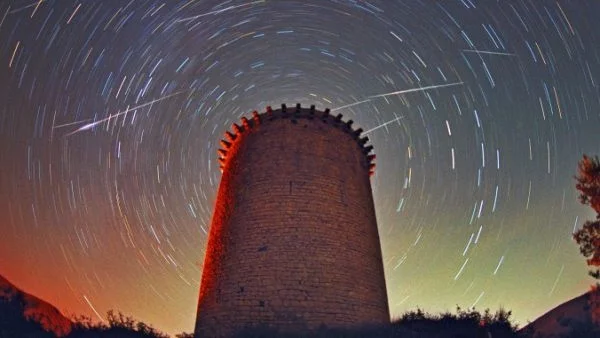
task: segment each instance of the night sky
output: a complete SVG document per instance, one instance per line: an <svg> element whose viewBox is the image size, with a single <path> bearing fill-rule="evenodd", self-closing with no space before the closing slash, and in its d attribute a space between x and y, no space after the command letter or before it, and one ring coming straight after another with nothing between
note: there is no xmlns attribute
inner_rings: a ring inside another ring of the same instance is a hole
<svg viewBox="0 0 600 338"><path fill-rule="evenodd" d="M193 330L207 232L220 176L216 152L219 140L232 122L268 105L315 104L318 109L331 108L367 131L377 155L377 168L372 183L383 251L391 316L419 307L435 312L470 306L510 309L522 325L558 304L586 291L593 282L570 234L594 213L578 203L573 176L582 153L599 154L600 106L600 1L352 0L180 1L2 0L0 8L0 273L22 288L56 305L64 313L103 318L109 308L121 311L169 333Z"/></svg>

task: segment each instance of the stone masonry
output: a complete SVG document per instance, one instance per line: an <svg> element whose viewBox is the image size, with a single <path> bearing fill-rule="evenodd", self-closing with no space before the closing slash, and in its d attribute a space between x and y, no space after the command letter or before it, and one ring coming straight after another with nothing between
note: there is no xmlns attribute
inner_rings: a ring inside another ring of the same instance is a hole
<svg viewBox="0 0 600 338"><path fill-rule="evenodd" d="M321 326L350 328L362 325L390 323L389 312L381 251L369 176L374 170L372 147L367 145L368 137L360 138L361 130L351 129L352 121L343 122L341 115L331 116L329 109L318 111L314 108L288 107L282 105L281 109L267 111L233 125L233 132L227 132L219 153L222 175L210 230L201 283L195 332L197 337L211 337L228 336L247 326L266 325L285 331L317 328Z"/></svg>

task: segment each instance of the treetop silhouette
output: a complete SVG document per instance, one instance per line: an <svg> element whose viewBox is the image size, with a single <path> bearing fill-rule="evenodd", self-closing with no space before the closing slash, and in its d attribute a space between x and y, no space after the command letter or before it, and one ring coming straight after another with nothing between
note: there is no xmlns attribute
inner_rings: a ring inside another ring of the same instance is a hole
<svg viewBox="0 0 600 338"><path fill-rule="evenodd" d="M576 187L581 193L579 197L581 203L584 204L589 205L597 212L597 219L600 219L600 162L598 156L593 158L583 154L583 159L578 164L578 175L575 177L577 181Z"/></svg>

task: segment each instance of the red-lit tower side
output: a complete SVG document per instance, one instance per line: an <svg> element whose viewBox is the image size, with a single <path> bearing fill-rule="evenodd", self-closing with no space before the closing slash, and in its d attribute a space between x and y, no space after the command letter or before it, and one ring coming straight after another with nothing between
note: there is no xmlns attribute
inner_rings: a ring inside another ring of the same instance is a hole
<svg viewBox="0 0 600 338"><path fill-rule="evenodd" d="M382 257L370 182L374 168L372 146L367 145L368 138L359 136L363 130L351 128L352 121L342 122L342 115L331 115L329 109L319 111L313 106L303 109L299 104L294 108L268 109L264 114L254 112L251 118L242 118L241 123L233 125L233 132L226 132L219 154L222 175L209 234L200 290L195 332L198 337L227 336L245 327L262 324L275 327L283 331L317 328L321 326L349 328L366 324L390 323Z"/></svg>

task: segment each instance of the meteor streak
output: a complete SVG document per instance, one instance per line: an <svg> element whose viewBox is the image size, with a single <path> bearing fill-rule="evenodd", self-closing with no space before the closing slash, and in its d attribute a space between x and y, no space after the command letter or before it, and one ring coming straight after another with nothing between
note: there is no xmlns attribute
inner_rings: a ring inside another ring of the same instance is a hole
<svg viewBox="0 0 600 338"><path fill-rule="evenodd" d="M376 95L370 96L365 100L359 101L342 106L331 109L331 111L334 111L346 108L355 106L361 104L372 101L372 99L402 94L429 90L459 85L463 85L463 82L452 83L439 85L434 85L430 86L413 88Z"/></svg>
<svg viewBox="0 0 600 338"><path fill-rule="evenodd" d="M481 54L499 55L504 56L515 56L517 55L513 53L499 52L490 51L480 50L468 49L464 49L461 51L466 52Z"/></svg>
<svg viewBox="0 0 600 338"><path fill-rule="evenodd" d="M364 132L363 133L363 134L367 134L378 129L383 127L387 125L395 122L399 120L404 118L404 116L400 116L392 120L379 125L368 130Z"/></svg>
<svg viewBox="0 0 600 338"><path fill-rule="evenodd" d="M78 124L84 123L90 121L92 121L92 119L84 119L86 120L76 121L72 122L58 125L55 126L51 129L56 129L73 125Z"/></svg>
<svg viewBox="0 0 600 338"><path fill-rule="evenodd" d="M39 7L42 3L46 1L47 0L38 0L30 4L17 8L10 10L9 14L13 14L19 12L28 8L34 7Z"/></svg>
<svg viewBox="0 0 600 338"><path fill-rule="evenodd" d="M367 100L360 101L353 103L338 107L331 109L331 111L334 111L350 107L360 104L364 103L369 102L372 100L370 99L365 99Z"/></svg>
<svg viewBox="0 0 600 338"><path fill-rule="evenodd" d="M403 94L407 93L423 91L441 88L459 85L463 85L463 82L455 82L457 83L453 83L438 85L433 85L424 87L420 87L403 90L388 93L370 96L369 95L369 99L384 97Z"/></svg>
<svg viewBox="0 0 600 338"><path fill-rule="evenodd" d="M238 5L233 5L226 7L222 9L216 10L185 18L181 19L177 19L175 22L179 23L180 22L190 21L198 18L210 15L218 14L234 9L242 7L250 6L256 4L265 2L265 0L261 0L257 1L253 1L251 2Z"/></svg>
<svg viewBox="0 0 600 338"><path fill-rule="evenodd" d="M69 136L82 131L88 130L100 124L111 120L117 117L125 114L132 111L142 108L178 95L185 91L179 91L172 94L167 95L156 99L125 110L114 115L110 115L109 117L96 121L86 124L65 136ZM78 121L66 124L60 125L53 128L62 127L75 124L85 122L90 120Z"/></svg>

